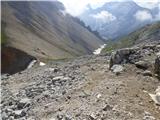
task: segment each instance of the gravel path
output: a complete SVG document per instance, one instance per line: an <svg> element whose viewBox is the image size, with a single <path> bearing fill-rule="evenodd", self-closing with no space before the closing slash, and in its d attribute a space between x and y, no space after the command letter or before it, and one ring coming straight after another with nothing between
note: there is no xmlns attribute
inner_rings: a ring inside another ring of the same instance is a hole
<svg viewBox="0 0 160 120"><path fill-rule="evenodd" d="M89 56L80 57L74 60L67 62L55 64L49 64L45 66L35 68L31 68L22 72L8 77L8 79L2 80L2 99L1 103L2 111L2 120L10 120L14 119L23 120L160 120L160 110L158 106L156 106L147 93L154 93L155 89L160 85L159 81L154 77L146 76L142 75L143 70L136 68L136 66L131 64L126 64L123 66L125 70L119 75L112 73L109 69L109 57L101 55L96 56L95 55Z"/></svg>

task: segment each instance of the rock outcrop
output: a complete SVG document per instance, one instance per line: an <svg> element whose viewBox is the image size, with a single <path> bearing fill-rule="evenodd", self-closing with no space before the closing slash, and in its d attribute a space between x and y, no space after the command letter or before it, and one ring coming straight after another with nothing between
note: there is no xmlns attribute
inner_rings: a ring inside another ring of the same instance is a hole
<svg viewBox="0 0 160 120"><path fill-rule="evenodd" d="M120 64L129 62L129 55L134 52L134 49L126 48L125 49L121 49L117 51L112 53L110 61L110 65L109 68L111 69L114 64Z"/></svg>
<svg viewBox="0 0 160 120"><path fill-rule="evenodd" d="M118 64L124 64L129 63L137 65L135 66L137 67L144 70L149 69L153 69L154 63L155 60L155 72L158 74L160 74L159 72L160 70L159 71L160 67L159 66L160 62L159 64L160 58L158 54L156 60L155 59L155 54L157 54L160 50L160 46L155 43L151 44L148 44L140 46L136 46L131 48L126 48L118 50L117 51L112 53L110 60L110 63L109 68L111 69L113 65Z"/></svg>
<svg viewBox="0 0 160 120"><path fill-rule="evenodd" d="M36 58L20 50L10 47L2 47L2 53L0 54L2 54L1 58L2 56L2 61L1 65L2 63L1 69L1 73L5 73L12 74L19 72L27 68L30 62L34 60L36 60Z"/></svg>

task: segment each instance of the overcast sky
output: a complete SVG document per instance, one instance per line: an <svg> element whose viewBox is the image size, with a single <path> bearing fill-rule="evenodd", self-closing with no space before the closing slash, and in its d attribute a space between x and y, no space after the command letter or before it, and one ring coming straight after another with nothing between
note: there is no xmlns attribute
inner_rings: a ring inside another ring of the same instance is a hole
<svg viewBox="0 0 160 120"><path fill-rule="evenodd" d="M89 4L94 8L96 8L102 6L104 3L112 1L119 1L124 2L129 0L58 0L60 1L65 5L67 12L68 12L74 16L77 16L84 12L87 7L85 7ZM158 3L159 0L132 0L134 1L139 5L143 7L149 8L150 9L154 8Z"/></svg>

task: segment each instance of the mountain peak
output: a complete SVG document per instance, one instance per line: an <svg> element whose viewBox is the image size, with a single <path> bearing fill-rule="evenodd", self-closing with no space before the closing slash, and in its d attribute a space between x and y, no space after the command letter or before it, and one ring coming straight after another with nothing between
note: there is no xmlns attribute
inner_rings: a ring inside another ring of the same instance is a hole
<svg viewBox="0 0 160 120"><path fill-rule="evenodd" d="M134 8L135 9L141 6L138 6L135 2L131 1L121 2L115 1L117 2L109 2L103 5L102 8L106 8L110 9L108 8L116 10L117 9L125 9L123 8L133 9Z"/></svg>
<svg viewBox="0 0 160 120"><path fill-rule="evenodd" d="M88 11L79 17L83 20L83 21L93 29L98 31L100 34L102 36L106 38L113 39L117 38L132 32L137 29L147 24L150 24L152 21L152 16L157 16L158 12L157 14L158 10L157 9L153 10L150 10L139 6L138 4L133 1L128 1L122 2L116 1L118 2L109 2L105 3L102 7ZM109 21L111 17L114 17L115 19L111 21ZM102 15L102 11L106 13ZM102 24L102 21L106 21L104 22ZM140 19L137 18L142 18L142 20ZM136 14L139 13L141 14ZM92 20L94 19L94 21ZM94 18L93 17L94 15Z"/></svg>

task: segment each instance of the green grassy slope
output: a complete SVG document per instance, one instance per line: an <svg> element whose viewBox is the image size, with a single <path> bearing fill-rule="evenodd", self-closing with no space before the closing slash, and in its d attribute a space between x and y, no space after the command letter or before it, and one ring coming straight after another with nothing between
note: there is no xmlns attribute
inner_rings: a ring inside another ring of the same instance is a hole
<svg viewBox="0 0 160 120"><path fill-rule="evenodd" d="M133 32L126 36L114 41L110 40L107 43L106 49L105 47L102 52L109 52L113 50L123 48L132 46L139 43L145 42L156 41L160 40L160 22L156 22L156 23L149 25L146 26Z"/></svg>

